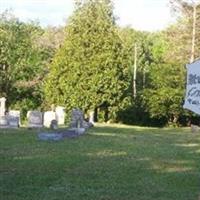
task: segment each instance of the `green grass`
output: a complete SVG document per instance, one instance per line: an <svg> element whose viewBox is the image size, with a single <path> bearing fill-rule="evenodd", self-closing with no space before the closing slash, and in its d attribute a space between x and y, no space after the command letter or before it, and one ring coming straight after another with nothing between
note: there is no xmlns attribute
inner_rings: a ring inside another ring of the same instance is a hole
<svg viewBox="0 0 200 200"><path fill-rule="evenodd" d="M90 130L87 135L74 139L67 139L57 142L42 142L37 140L36 131L23 129L15 130L0 130L0 199L3 200L197 200L200 193L200 133L191 133L189 129L177 129L167 128L163 129L151 128L143 128L130 126L110 125L99 125Z"/></svg>

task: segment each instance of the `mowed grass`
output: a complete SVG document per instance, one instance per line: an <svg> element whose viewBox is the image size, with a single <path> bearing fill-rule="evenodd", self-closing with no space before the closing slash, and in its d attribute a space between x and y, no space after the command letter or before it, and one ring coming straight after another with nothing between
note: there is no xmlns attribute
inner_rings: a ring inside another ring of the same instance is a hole
<svg viewBox="0 0 200 200"><path fill-rule="evenodd" d="M89 130L87 134L75 139L67 139L57 142L43 142L37 140L37 131L24 129L14 130L0 130L0 193L0 200L198 200L200 192L200 133L191 133L189 129L185 128L176 129L170 128L158 129L160 128L144 128L131 126L115 125L100 125Z"/></svg>

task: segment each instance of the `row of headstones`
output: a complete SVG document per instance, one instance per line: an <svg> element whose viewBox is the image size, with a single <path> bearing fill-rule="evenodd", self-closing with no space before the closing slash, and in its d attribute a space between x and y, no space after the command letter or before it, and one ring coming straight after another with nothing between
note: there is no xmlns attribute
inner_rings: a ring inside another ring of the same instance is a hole
<svg viewBox="0 0 200 200"><path fill-rule="evenodd" d="M57 125L64 125L65 123L65 114L64 107L58 106L57 108L56 106L55 112L53 111L48 111L43 113L38 111L29 111L27 115L28 121L28 127L34 128L35 127L39 127L39 128L44 126L47 127L54 129L55 129L59 126ZM76 108L77 109L73 109L71 115L71 120L69 126L71 128L82 128L87 129L93 126L94 124L93 116L92 114L88 121L87 122L84 118L84 114L81 110Z"/></svg>
<svg viewBox="0 0 200 200"><path fill-rule="evenodd" d="M43 113L39 111L28 111L27 116L28 122L27 126L30 128L37 128L46 127L50 128L55 129L60 125L64 125L65 123L65 115L64 108L62 107L57 107L56 111L48 111ZM0 127L3 128L8 128L13 127L11 128L16 128L20 127L21 123L20 122L20 111L16 110L10 110L4 117L0 117ZM84 113L79 109L73 109L72 112L70 125L69 123L70 128L89 128L95 124L91 118L88 123L84 118Z"/></svg>
<svg viewBox="0 0 200 200"><path fill-rule="evenodd" d="M7 113L3 113L3 111L0 116L0 127L19 127L20 123L20 111L15 110L11 110Z"/></svg>
<svg viewBox="0 0 200 200"><path fill-rule="evenodd" d="M44 112L36 111L28 111L27 115L28 123L28 127L33 128L47 127L49 128L50 127L55 129L58 125L64 125L65 123L65 114L64 107L59 106L57 107L56 107L55 111L47 111L43 113Z"/></svg>
<svg viewBox="0 0 200 200"><path fill-rule="evenodd" d="M31 128L39 128L44 126L45 127L51 127L52 125L56 126L60 125L64 125L65 121L65 114L64 107L58 106L57 108L56 106L55 112L53 111L48 111L43 113L39 111L28 111L27 115L27 119L28 123L27 126ZM0 120L0 126L4 128L5 127L11 127L16 128L20 126L21 125L20 120L20 111L16 110L10 110L10 111L4 114L5 113L1 113Z"/></svg>
<svg viewBox="0 0 200 200"><path fill-rule="evenodd" d="M54 110L54 106L53 106L51 111L47 111L43 113L39 111L28 111L27 115L28 123L28 127L33 128L39 128L44 126L46 127L50 127L54 129L59 125L64 125L65 121L65 108L61 106L57 106ZM6 108L5 104L7 98L4 97L0 98L0 128L3 127L3 128L10 127L18 127L21 125L20 120L20 111L16 110L12 110L6 113ZM85 121L84 118L84 113L79 109L74 109L73 108L71 117L70 128L86 128L86 129L94 125L93 116L93 112L91 116L90 114L89 122Z"/></svg>
<svg viewBox="0 0 200 200"><path fill-rule="evenodd" d="M18 127L20 122L20 111L18 111L12 110L7 113L6 114L6 109L5 102L6 104L6 99L7 98L4 97L0 98L0 128L3 127L3 128L8 127Z"/></svg>

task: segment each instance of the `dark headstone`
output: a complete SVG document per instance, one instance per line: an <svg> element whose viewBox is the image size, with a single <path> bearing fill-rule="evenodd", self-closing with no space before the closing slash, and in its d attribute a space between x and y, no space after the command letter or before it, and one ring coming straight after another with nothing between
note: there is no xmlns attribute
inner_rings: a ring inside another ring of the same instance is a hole
<svg viewBox="0 0 200 200"><path fill-rule="evenodd" d="M51 130L52 128L53 130L58 129L58 124L57 120L52 120L50 126Z"/></svg>
<svg viewBox="0 0 200 200"><path fill-rule="evenodd" d="M87 129L93 126L93 123L85 121L84 119L84 115L82 111L79 109L73 109L72 112L71 119L70 128L83 128Z"/></svg>

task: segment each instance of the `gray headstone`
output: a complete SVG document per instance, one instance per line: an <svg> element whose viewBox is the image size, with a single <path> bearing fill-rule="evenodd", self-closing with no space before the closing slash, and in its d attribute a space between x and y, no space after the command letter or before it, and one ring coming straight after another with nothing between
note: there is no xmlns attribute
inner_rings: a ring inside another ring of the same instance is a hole
<svg viewBox="0 0 200 200"><path fill-rule="evenodd" d="M84 121L83 112L79 109L73 109L72 112L71 116L71 120L70 127L73 128L78 128L82 127L83 119Z"/></svg>
<svg viewBox="0 0 200 200"><path fill-rule="evenodd" d="M84 120L84 116L83 112L79 109L74 109L72 110L71 119L70 128L83 128L87 129L93 126L93 124Z"/></svg>
<svg viewBox="0 0 200 200"><path fill-rule="evenodd" d="M7 117L8 118L8 122L9 126L15 127L19 127L20 123L20 111L16 110L10 110Z"/></svg>
<svg viewBox="0 0 200 200"><path fill-rule="evenodd" d="M38 135L38 139L44 141L58 141L63 139L63 135L58 133L39 133Z"/></svg>
<svg viewBox="0 0 200 200"><path fill-rule="evenodd" d="M39 128L43 127L43 117L42 112L38 111L28 111L27 115L28 121L28 127L33 128Z"/></svg>

